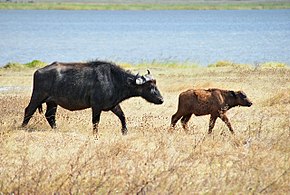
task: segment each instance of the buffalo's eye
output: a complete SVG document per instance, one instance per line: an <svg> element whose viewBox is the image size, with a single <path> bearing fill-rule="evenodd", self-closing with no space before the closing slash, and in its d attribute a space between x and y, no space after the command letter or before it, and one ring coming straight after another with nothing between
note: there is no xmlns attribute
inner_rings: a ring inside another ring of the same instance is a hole
<svg viewBox="0 0 290 195"><path fill-rule="evenodd" d="M154 87L153 85L150 89L150 91L152 94L156 94L157 92L155 85Z"/></svg>

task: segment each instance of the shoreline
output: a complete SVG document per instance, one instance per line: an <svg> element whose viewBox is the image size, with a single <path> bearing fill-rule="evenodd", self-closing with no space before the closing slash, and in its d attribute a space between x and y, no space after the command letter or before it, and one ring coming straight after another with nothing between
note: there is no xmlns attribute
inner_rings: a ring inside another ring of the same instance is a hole
<svg viewBox="0 0 290 195"><path fill-rule="evenodd" d="M182 68L180 69L189 68L243 68L247 69L256 68L288 68L290 67L288 63L275 61L271 61L254 64L248 63L239 63L227 60L219 60L213 63L205 65L198 64L194 62L186 61L183 62L179 61L161 61L155 60L151 62L127 63L129 62L119 61L113 62L123 67L132 68L148 67L153 68ZM51 63L44 62L40 60L33 60L33 61L26 63L13 62L9 62L4 65L0 66L0 71L3 70L12 70L17 71L44 67ZM82 61L85 62L90 62L88 61Z"/></svg>
<svg viewBox="0 0 290 195"><path fill-rule="evenodd" d="M115 4L105 3L107 4L101 3L37 3L33 2L29 3L16 3L12 2L8 3L0 3L0 10L137 10L197 10L254 10L277 9L290 9L290 2L276 2L278 3L270 2L260 2L250 3L246 2L238 3L205 3L183 4L148 4L144 3L134 4Z"/></svg>

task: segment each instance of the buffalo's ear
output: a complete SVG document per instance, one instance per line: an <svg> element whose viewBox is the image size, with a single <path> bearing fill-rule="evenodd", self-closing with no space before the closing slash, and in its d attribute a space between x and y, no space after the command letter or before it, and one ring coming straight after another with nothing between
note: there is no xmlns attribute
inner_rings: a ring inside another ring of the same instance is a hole
<svg viewBox="0 0 290 195"><path fill-rule="evenodd" d="M130 77L128 77L127 80L127 84L132 85L135 83L135 79Z"/></svg>
<svg viewBox="0 0 290 195"><path fill-rule="evenodd" d="M231 96L236 98L237 96L236 97L236 92L232 91L229 91Z"/></svg>

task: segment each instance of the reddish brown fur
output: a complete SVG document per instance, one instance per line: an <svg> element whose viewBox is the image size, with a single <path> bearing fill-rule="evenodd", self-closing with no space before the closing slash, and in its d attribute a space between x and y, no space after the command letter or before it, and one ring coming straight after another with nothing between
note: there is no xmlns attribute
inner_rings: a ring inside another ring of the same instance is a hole
<svg viewBox="0 0 290 195"><path fill-rule="evenodd" d="M233 91L217 89L207 89L209 90L201 89L190 89L180 94L179 97L178 109L176 113L172 116L171 125L173 128L181 117L181 122L184 129L187 129L187 124L192 114L199 116L211 114L208 133L210 134L215 124L215 122L218 117L222 119L226 124L231 132L234 133L230 122L225 113L231 108L237 106L248 106L248 107L252 105L251 101L247 98L244 92L240 91L235 92Z"/></svg>

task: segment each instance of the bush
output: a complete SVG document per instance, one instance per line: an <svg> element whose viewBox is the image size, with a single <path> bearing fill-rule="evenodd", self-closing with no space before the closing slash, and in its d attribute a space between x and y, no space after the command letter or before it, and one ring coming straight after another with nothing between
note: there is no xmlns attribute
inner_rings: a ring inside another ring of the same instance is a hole
<svg viewBox="0 0 290 195"><path fill-rule="evenodd" d="M16 62L10 62L8 63L4 66L2 67L5 69L14 69L18 70L24 68L23 66L24 65Z"/></svg>
<svg viewBox="0 0 290 195"><path fill-rule="evenodd" d="M229 61L217 61L216 63L208 65L208 67L218 67L233 68L248 68L251 66L247 64L239 64Z"/></svg>
<svg viewBox="0 0 290 195"><path fill-rule="evenodd" d="M39 60L32 60L34 61L25 64L23 65L29 68L37 68L42 67L46 65L47 64Z"/></svg>
<svg viewBox="0 0 290 195"><path fill-rule="evenodd" d="M278 62L267 62L259 65L261 66L259 67L264 68L286 68L288 65L284 63Z"/></svg>

